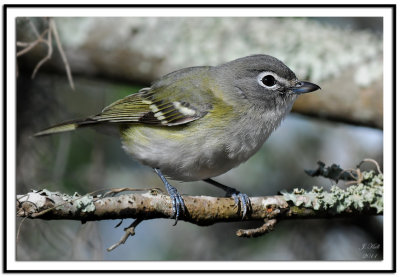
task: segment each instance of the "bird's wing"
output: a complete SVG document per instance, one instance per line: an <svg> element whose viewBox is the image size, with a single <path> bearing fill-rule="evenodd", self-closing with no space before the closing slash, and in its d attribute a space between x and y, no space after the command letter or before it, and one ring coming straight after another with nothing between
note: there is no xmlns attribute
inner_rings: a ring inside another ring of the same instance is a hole
<svg viewBox="0 0 400 277"><path fill-rule="evenodd" d="M130 95L107 106L100 114L90 117L90 119L99 122L122 123L137 123L166 126L172 126L184 124L198 119L206 115L212 107L212 95L209 91L205 91L207 84L204 88L203 80L200 75L206 74L208 68L189 68L169 74L165 76L151 87L142 89L138 93Z"/></svg>

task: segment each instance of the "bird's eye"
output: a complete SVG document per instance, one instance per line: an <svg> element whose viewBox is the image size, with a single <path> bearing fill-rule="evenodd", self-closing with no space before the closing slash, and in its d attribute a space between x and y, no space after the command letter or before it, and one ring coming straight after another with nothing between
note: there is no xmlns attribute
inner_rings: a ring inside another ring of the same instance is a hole
<svg viewBox="0 0 400 277"><path fill-rule="evenodd" d="M267 89L269 90L267 91L273 91L277 89L280 85L280 84L286 80L281 79L276 73L269 71L263 71L265 72L261 72L257 77L257 81L259 85Z"/></svg>
<svg viewBox="0 0 400 277"><path fill-rule="evenodd" d="M263 77L261 81L262 81L262 82L265 86L270 87L274 86L276 83L276 79L271 75L267 75Z"/></svg>

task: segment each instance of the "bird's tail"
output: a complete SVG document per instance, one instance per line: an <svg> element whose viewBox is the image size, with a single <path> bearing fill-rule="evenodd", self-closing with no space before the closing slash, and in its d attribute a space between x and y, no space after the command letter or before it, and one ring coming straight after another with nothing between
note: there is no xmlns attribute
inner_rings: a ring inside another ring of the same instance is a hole
<svg viewBox="0 0 400 277"><path fill-rule="evenodd" d="M67 132L75 130L78 128L93 124L98 123L98 122L92 119L85 119L81 120L74 120L55 125L46 129L43 130L33 135L37 137L39 136L43 136L50 135L58 133Z"/></svg>

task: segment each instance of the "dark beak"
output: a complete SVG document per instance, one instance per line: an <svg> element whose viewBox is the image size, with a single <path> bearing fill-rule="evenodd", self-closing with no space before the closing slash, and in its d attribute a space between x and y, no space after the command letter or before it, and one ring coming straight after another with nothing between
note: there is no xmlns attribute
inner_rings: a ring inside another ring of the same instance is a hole
<svg viewBox="0 0 400 277"><path fill-rule="evenodd" d="M321 89L318 85L308 82L303 81L299 81L294 87L291 87L291 91L295 94L302 94L312 92L316 90Z"/></svg>

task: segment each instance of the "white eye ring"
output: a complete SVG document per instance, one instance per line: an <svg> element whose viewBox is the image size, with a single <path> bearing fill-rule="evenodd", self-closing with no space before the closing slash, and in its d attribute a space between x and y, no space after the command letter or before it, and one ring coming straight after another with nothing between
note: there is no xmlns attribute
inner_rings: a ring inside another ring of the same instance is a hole
<svg viewBox="0 0 400 277"><path fill-rule="evenodd" d="M262 71L257 77L258 84L268 89L274 89L280 86L285 86L290 87L290 82L287 80L279 76L274 72L270 71ZM263 83L263 78L267 76L270 75L275 79L276 83L272 86L267 86L267 85Z"/></svg>
<svg viewBox="0 0 400 277"><path fill-rule="evenodd" d="M277 87L278 85L278 80L282 78L280 78L273 72L267 71L263 71L265 72L261 72L257 77L257 80L260 86L270 89L273 89ZM264 83L263 80L266 76L272 76L275 82L272 86L269 86Z"/></svg>

